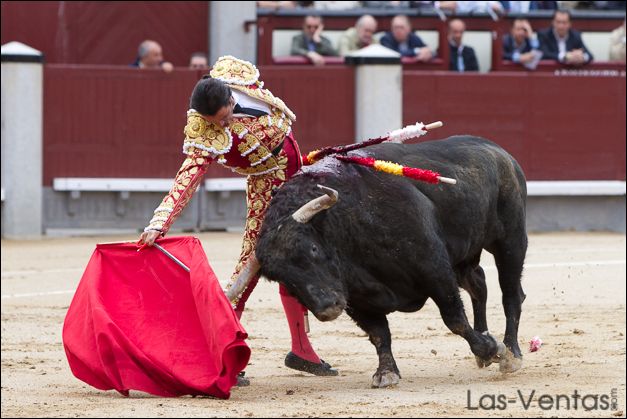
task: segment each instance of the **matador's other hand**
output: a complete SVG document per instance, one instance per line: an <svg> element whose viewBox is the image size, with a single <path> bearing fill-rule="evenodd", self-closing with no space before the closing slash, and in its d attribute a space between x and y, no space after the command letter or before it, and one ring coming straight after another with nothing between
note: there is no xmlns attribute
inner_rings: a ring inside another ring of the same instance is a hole
<svg viewBox="0 0 627 419"><path fill-rule="evenodd" d="M160 237L161 233L162 232L154 230L150 230L142 233L138 242L138 245L143 247L144 246L152 246L154 243L156 239Z"/></svg>

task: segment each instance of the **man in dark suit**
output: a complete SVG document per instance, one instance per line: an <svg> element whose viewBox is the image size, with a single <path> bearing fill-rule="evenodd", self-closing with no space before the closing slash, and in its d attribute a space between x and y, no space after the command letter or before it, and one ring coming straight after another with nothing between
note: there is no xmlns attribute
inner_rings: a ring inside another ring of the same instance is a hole
<svg viewBox="0 0 627 419"><path fill-rule="evenodd" d="M391 27L391 31L386 33L380 40L381 45L399 52L403 56L412 57L416 57L418 61L425 62L431 60L433 54L429 47L424 43L420 37L413 33L408 17L404 15L397 15L392 20Z"/></svg>
<svg viewBox="0 0 627 419"><path fill-rule="evenodd" d="M514 20L510 34L506 34L503 39L503 59L515 62L525 66L530 69L534 69L541 56L539 49L539 41L537 37L534 33L528 20L520 18Z"/></svg>
<svg viewBox="0 0 627 419"><path fill-rule="evenodd" d="M556 10L553 17L552 26L553 27L540 31L538 35L541 49L543 53L543 58L555 60L562 63L577 66L583 65L592 61L593 57L584 44L579 32L571 28L571 16L569 10Z"/></svg>
<svg viewBox="0 0 627 419"><path fill-rule="evenodd" d="M479 71L478 62L473 48L462 44L462 40L465 29L465 23L459 19L454 19L450 21L448 31L448 38L450 50L450 57L449 70L458 72L475 71Z"/></svg>
<svg viewBox="0 0 627 419"><path fill-rule="evenodd" d="M510 34L506 34L503 38L503 59L518 62L524 62L523 57L534 49L539 49L539 42L536 37L534 37L529 21L526 19L520 18L514 20Z"/></svg>

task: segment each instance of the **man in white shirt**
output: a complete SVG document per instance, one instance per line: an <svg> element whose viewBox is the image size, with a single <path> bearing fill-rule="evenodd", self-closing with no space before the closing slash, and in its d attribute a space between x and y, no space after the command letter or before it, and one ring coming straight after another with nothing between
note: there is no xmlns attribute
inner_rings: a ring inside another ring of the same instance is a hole
<svg viewBox="0 0 627 419"><path fill-rule="evenodd" d="M571 27L571 16L569 10L556 10L554 14L551 27L541 31L537 34L540 42L540 47L543 53L543 59L552 59L564 64L577 66L581 66L592 61L593 57L586 47L583 43L580 33Z"/></svg>

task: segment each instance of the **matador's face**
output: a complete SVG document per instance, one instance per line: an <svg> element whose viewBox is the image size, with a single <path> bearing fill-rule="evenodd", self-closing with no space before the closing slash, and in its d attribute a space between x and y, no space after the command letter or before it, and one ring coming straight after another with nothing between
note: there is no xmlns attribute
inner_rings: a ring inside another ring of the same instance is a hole
<svg viewBox="0 0 627 419"><path fill-rule="evenodd" d="M236 103L235 99L232 95L229 101L229 103L225 106L219 109L215 115L203 115L203 118L209 122L215 123L224 126L228 125L233 116L233 110Z"/></svg>

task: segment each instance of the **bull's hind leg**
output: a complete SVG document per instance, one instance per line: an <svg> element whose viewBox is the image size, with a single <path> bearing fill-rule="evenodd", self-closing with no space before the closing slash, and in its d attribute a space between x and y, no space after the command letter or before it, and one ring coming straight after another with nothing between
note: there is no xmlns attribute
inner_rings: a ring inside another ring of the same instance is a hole
<svg viewBox="0 0 627 419"><path fill-rule="evenodd" d="M383 314L366 313L348 309L348 313L362 330L367 333L371 342L375 346L379 359L379 366L372 379L372 387L379 388L387 387L398 384L401 377L391 350L391 336L386 316Z"/></svg>
<svg viewBox="0 0 627 419"><path fill-rule="evenodd" d="M460 279L460 286L467 291L471 298L473 308L474 330L480 333L484 333L488 331L486 315L487 287L485 281L485 274L483 270L480 266L477 266L468 271L464 277ZM477 356L476 359L477 365L481 368L487 367L491 364L491 360L485 360Z"/></svg>
<svg viewBox="0 0 627 419"><path fill-rule="evenodd" d="M526 236L515 246L509 246L506 244L497 244L494 253L495 261L497 266L499 277L499 282L502 292L502 302L506 318L506 326L504 342L508 350L506 357L500 364L500 370L503 372L513 372L521 368L522 364L522 354L518 344L518 331L521 314L521 307L525 297L521 284L521 278L526 250L527 242Z"/></svg>
<svg viewBox="0 0 627 419"><path fill-rule="evenodd" d="M469 323L464 310L463 303L459 294L459 289L455 280L453 280L452 275L447 278L442 278L434 283L434 286L430 296L439 308L442 318L447 326L451 331L467 340L473 353L480 360L487 365L505 352L504 344L499 344L493 337L486 332L482 333L472 328Z"/></svg>
<svg viewBox="0 0 627 419"><path fill-rule="evenodd" d="M485 275L483 270L479 265L477 267L471 270L460 282L460 286L470 294L473 307L474 329L479 332L482 333L488 330L486 315L487 287L485 281Z"/></svg>

